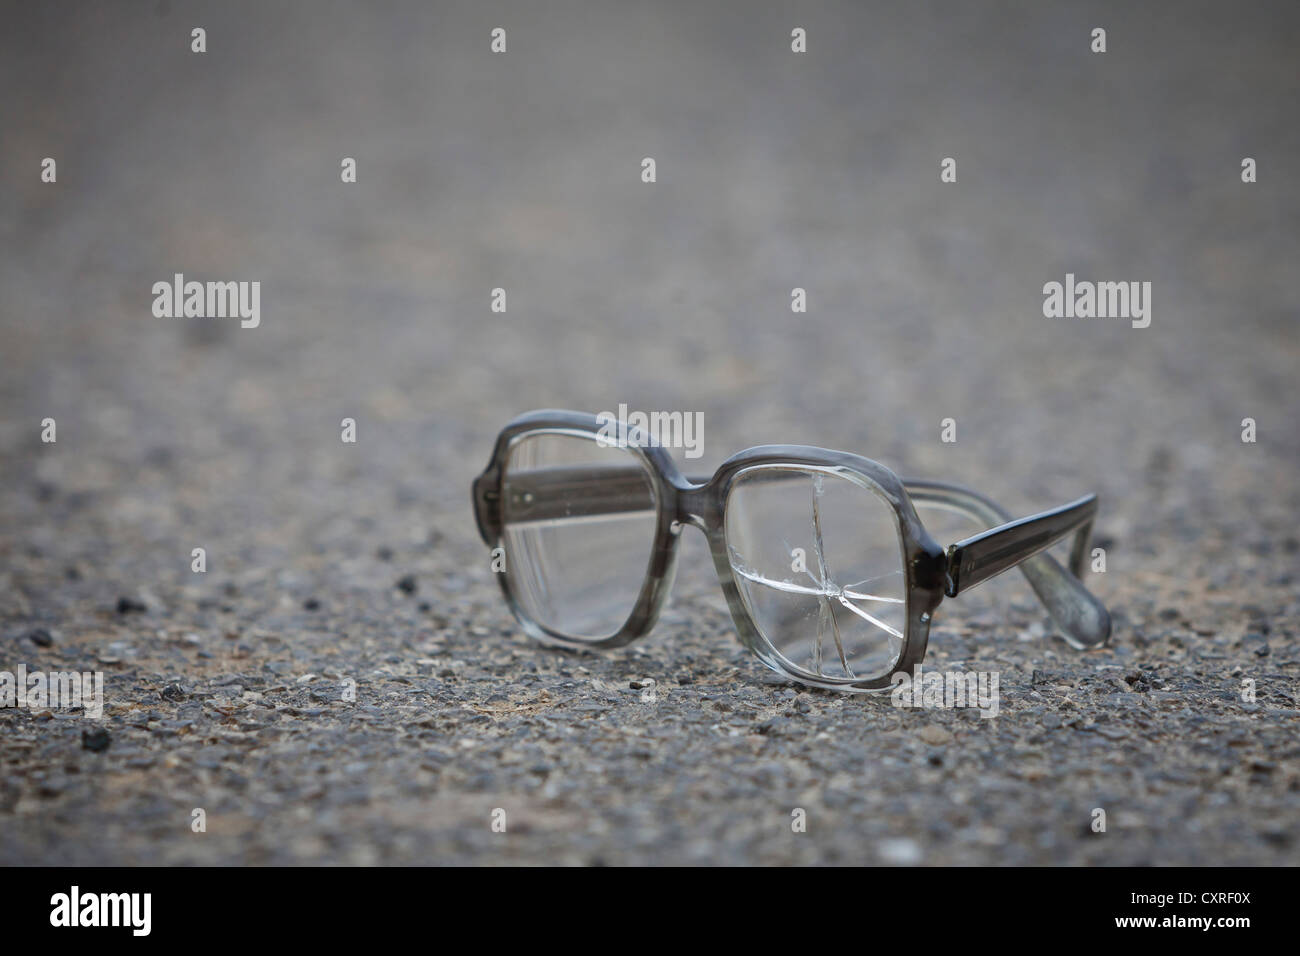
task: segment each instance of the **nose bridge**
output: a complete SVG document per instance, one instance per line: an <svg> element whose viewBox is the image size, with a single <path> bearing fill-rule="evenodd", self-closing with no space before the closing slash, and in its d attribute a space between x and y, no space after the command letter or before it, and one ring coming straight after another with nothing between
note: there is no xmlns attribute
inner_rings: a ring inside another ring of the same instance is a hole
<svg viewBox="0 0 1300 956"><path fill-rule="evenodd" d="M711 525L714 508L712 495L705 486L681 486L675 488L674 503L674 520L683 525L691 525L707 532Z"/></svg>

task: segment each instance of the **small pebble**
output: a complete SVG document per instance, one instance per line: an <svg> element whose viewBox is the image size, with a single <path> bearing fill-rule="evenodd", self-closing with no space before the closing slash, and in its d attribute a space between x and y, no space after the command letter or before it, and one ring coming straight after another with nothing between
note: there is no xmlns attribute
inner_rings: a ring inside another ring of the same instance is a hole
<svg viewBox="0 0 1300 956"><path fill-rule="evenodd" d="M953 739L953 735L947 730L935 724L928 724L919 731L918 736L922 741L933 746L941 746L950 743Z"/></svg>
<svg viewBox="0 0 1300 956"><path fill-rule="evenodd" d="M914 840L907 838L883 839L878 846L880 857L887 863L898 865L914 865L920 863L922 859L922 852L920 847Z"/></svg>

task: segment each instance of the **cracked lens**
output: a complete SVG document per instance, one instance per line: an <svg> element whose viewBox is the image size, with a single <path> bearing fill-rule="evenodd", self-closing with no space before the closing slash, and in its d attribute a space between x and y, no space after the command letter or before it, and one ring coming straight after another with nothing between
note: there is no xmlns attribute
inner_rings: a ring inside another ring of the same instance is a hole
<svg viewBox="0 0 1300 956"><path fill-rule="evenodd" d="M727 543L732 572L746 607L761 632L790 664L816 677L833 680L868 679L889 671L899 654L905 627L905 584L899 538L891 509L871 492L841 474L792 467L762 467L743 472L733 484L727 503Z"/></svg>

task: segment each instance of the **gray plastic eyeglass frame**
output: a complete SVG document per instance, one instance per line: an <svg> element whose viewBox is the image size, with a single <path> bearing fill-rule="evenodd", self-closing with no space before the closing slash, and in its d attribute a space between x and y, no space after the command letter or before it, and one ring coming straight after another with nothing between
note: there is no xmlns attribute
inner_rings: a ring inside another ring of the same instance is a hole
<svg viewBox="0 0 1300 956"><path fill-rule="evenodd" d="M850 692L882 691L890 687L897 673L911 673L924 658L932 615L942 601L1018 565L1071 646L1081 651L1106 645L1112 626L1105 606L1080 582L1097 505L1096 495L1017 520L987 498L956 484L900 478L883 465L861 456L809 446L777 445L751 447L730 457L707 479L686 478L668 453L632 427L584 412L542 409L516 417L499 434L488 466L472 485L475 516L481 537L491 549L502 545L502 483L510 448L528 435L552 433L614 442L640 457L645 469L629 467L626 479L615 469L573 467L539 478L527 497L530 518L569 517L645 508L645 480L652 482L658 520L645 578L629 618L615 634L600 640L574 639L531 620L512 593L509 572L498 576L509 606L526 631L537 639L575 649L606 649L625 645L651 631L667 600L675 574L679 536L686 525L697 527L706 535L720 583L741 641L771 669L805 685ZM872 492L892 509L901 543L906 597L906 627L897 659L888 673L860 679L832 679L805 672L785 659L754 623L736 584L728 554L725 515L731 484L742 471L764 467L802 468L834 473ZM957 512L989 527L944 549L929 535L915 512L914 503ZM1044 550L1074 533L1069 571Z"/></svg>

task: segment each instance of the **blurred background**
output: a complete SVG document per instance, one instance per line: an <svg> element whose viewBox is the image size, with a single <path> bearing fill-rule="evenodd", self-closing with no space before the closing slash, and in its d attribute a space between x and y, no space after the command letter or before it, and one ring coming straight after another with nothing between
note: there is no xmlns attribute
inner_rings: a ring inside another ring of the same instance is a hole
<svg viewBox="0 0 1300 956"><path fill-rule="evenodd" d="M704 468L753 443L807 443L858 452L905 474L965 481L1020 515L1097 491L1110 568L1092 583L1114 611L1121 645L1147 620L1258 631L1264 617L1294 644L1297 487L1297 187L1300 18L1290 3L798 3L29 3L5 12L0 59L0 622L16 640L35 624L56 629L63 653L91 655L122 641L142 656L116 685L119 702L168 675L189 678L225 660L147 662L153 635L275 632L287 657L362 647L432 631L452 646L475 632L503 653L533 655L501 603L469 510L469 485L507 419L530 408L678 410L704 414ZM152 285L180 271L187 279L261 281L261 324L154 317ZM1151 327L1116 319L1045 319L1042 286L1066 277L1152 283ZM700 659L738 654L720 616L716 634L695 635L699 615L722 608L702 540L688 539L676 606L652 652L673 660L675 634L701 640ZM387 593L400 570L417 576L426 611L391 612ZM151 807L143 779L122 786L121 827ZM301 623L308 599L348 618L335 630ZM144 595L148 628L111 610L121 594ZM1020 578L979 601L1033 607ZM705 845L741 861L763 857L723 835ZM201 544L217 572L196 583L188 555ZM12 790L8 812L32 812L36 783ZM249 859L251 840L233 840L205 859ZM930 645L962 640L956 611ZM611 860L629 841L616 827L601 846ZM371 861L322 848L289 857ZM342 418L357 420L357 445L338 441ZM39 828L14 858L40 859ZM39 442L44 417L57 419L57 445ZM807 289L807 314L791 313L792 288ZM40 181L42 158L57 159L57 184ZM357 159L357 183L340 182L342 158ZM489 51L492 28L507 30L507 53ZM133 860L127 835L102 858ZM1242 158L1258 161L1258 183L1241 182ZM249 668L273 653L248 637ZM1107 53L1090 52L1092 28L1107 30ZM807 30L807 53L790 52L792 28ZM205 28L207 53L191 53L191 28ZM1257 420L1258 443L1241 443L1244 417ZM939 182L944 157L957 160L957 182ZM642 158L656 159L657 183L641 182ZM508 292L506 314L489 310L495 287ZM957 442L940 442L940 422L956 419ZM737 683L761 677L737 655Z"/></svg>

